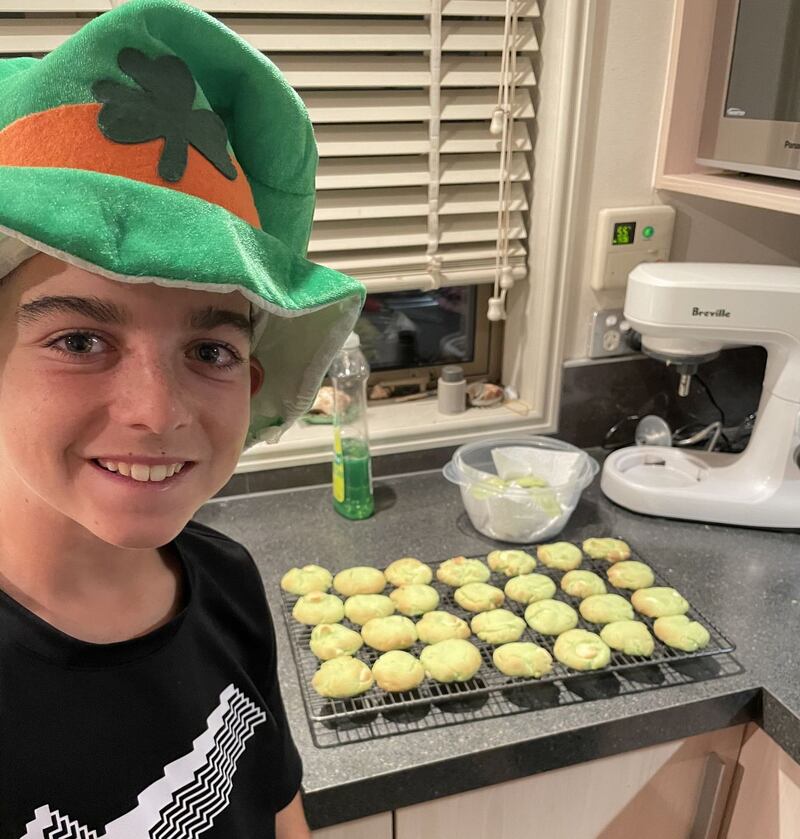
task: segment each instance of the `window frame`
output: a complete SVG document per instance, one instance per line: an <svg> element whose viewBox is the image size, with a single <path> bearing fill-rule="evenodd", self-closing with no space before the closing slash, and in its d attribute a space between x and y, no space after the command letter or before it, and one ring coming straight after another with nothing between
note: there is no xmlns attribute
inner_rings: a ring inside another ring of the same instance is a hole
<svg viewBox="0 0 800 839"><path fill-rule="evenodd" d="M530 162L536 177L530 215L533 220L529 238L528 277L510 289L503 339L502 382L515 388L527 413L519 414L506 407L472 408L456 416L437 414L435 399L370 406L367 411L372 456L455 445L500 434L519 432L546 434L556 431L560 394L566 300L571 278L578 267L571 248L578 200L574 186L589 138L586 134L591 35L596 13L595 3L582 0L564 0L547 3L547 41L541 45L542 57L553 63L539 85L540 101L537 111L537 138ZM236 474L329 461L332 443L331 426L297 424L276 444L259 444L241 455Z"/></svg>

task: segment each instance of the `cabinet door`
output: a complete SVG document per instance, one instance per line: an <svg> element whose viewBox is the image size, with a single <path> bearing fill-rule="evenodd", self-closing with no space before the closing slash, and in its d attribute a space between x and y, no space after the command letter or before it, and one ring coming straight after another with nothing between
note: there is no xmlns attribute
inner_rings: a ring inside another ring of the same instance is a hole
<svg viewBox="0 0 800 839"><path fill-rule="evenodd" d="M487 839L520 839L524 837L569 837L573 839L628 839L641 835L651 839L715 839L745 728L735 727L572 766L397 810L395 814L395 839Z"/></svg>
<svg viewBox="0 0 800 839"><path fill-rule="evenodd" d="M392 830L392 812L387 812L360 819L312 831L312 839L393 839Z"/></svg>
<svg viewBox="0 0 800 839"><path fill-rule="evenodd" d="M721 839L796 839L800 830L800 767L757 725L751 724L747 728L734 778Z"/></svg>

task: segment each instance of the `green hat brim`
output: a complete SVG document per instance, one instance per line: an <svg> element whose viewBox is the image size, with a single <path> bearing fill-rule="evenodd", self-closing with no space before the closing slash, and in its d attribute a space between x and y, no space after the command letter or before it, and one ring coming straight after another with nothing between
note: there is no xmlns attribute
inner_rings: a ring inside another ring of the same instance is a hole
<svg viewBox="0 0 800 839"><path fill-rule="evenodd" d="M76 169L0 166L0 233L16 237L31 246L91 272L124 282L152 282L160 285L224 293L238 291L266 314L260 337L252 351L266 371L264 385L253 398L245 450L259 442L276 442L287 428L310 407L332 359L356 324L366 293L363 285L349 276L310 261L292 252L281 240L253 226L221 206L175 190L112 175Z"/></svg>

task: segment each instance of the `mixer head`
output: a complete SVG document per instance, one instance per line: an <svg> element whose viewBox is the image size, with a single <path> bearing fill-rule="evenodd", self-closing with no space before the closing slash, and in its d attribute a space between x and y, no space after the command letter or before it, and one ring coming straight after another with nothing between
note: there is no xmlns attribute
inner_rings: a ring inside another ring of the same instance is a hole
<svg viewBox="0 0 800 839"><path fill-rule="evenodd" d="M674 368L679 375L678 394L681 398L689 395L692 376L697 373L699 365L717 358L721 350L721 345L714 342L700 341L685 337L677 338L657 338L641 335L641 349L645 354Z"/></svg>

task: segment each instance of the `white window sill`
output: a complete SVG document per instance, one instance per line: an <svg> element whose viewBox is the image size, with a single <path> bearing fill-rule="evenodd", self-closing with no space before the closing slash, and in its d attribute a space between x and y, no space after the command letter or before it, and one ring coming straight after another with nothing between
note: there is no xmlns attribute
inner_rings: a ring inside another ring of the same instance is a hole
<svg viewBox="0 0 800 839"><path fill-rule="evenodd" d="M372 456L413 450L456 445L498 433L520 432L549 433L555 429L533 410L525 417L504 407L471 408L461 414L449 416L438 413L435 399L368 407L368 423ZM328 425L307 425L298 421L277 444L260 444L243 454L235 473L239 474L266 469L282 468L326 461L330 459L332 450L332 428Z"/></svg>

